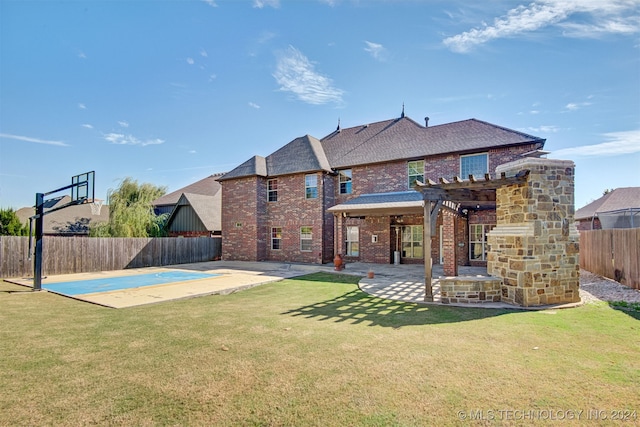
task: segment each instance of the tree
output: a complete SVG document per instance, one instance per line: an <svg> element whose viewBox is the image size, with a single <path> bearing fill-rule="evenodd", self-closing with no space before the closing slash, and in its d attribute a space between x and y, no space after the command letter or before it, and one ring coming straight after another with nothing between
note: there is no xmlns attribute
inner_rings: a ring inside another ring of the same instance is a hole
<svg viewBox="0 0 640 427"><path fill-rule="evenodd" d="M0 209L0 235L8 235L21 236L28 235L28 227L24 224L21 223L15 211L11 207L6 209Z"/></svg>
<svg viewBox="0 0 640 427"><path fill-rule="evenodd" d="M118 188L108 192L109 217L108 223L100 223L90 228L90 236L97 237L160 237L165 235L164 225L167 215L156 215L153 210L152 202L166 193L166 187L161 187L146 183L139 185L137 181L128 177L123 180Z"/></svg>

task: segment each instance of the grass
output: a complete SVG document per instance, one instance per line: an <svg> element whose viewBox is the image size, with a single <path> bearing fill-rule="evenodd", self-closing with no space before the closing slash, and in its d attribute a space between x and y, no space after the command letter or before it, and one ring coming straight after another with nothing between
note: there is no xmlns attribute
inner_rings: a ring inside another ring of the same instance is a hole
<svg viewBox="0 0 640 427"><path fill-rule="evenodd" d="M0 281L0 425L318 425L406 426L417 425L528 425L509 411L524 410L545 419L548 411L585 411L579 419L565 421L562 425L585 425L586 412L624 410L637 418L623 425L640 424L640 312L616 310L605 304L591 304L572 309L548 311L489 310L417 305L383 300L360 292L353 276L320 273L266 285L226 296L211 296L118 310L108 309L43 292L33 293ZM481 416L494 421L462 420L462 416ZM558 424L542 419L540 424Z"/></svg>

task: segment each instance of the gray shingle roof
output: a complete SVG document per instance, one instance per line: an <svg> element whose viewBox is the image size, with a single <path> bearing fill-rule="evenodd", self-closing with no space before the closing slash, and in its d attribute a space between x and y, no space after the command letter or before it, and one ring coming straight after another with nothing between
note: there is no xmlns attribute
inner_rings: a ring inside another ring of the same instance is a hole
<svg viewBox="0 0 640 427"><path fill-rule="evenodd" d="M501 146L510 146L534 142L545 143L544 139L501 127L475 119L471 119L447 124L425 127L408 118L404 117L336 131L322 139L323 146L332 167L337 168L405 159L420 158L434 155L458 152L475 152Z"/></svg>
<svg viewBox="0 0 640 427"><path fill-rule="evenodd" d="M102 222L108 222L109 218L109 205L102 205L98 216L92 213L91 205L87 203L68 206L64 208L50 213L45 213L51 208L55 206L61 206L72 201L68 195L60 198L56 198L56 202L45 205L44 227L43 232L48 235L88 235L90 225ZM29 225L29 218L35 214L35 208L31 207L25 207L16 211L16 214L23 224Z"/></svg>
<svg viewBox="0 0 640 427"><path fill-rule="evenodd" d="M218 193L221 187L220 183L216 180L223 174L214 174L196 182L188 185L182 188L167 194L157 199L152 202L152 206L175 205L178 201L183 193L195 194L213 196Z"/></svg>
<svg viewBox="0 0 640 427"><path fill-rule="evenodd" d="M334 169L399 160L417 159L440 154L454 153L477 152L493 148L535 143L544 144L544 139L475 119L471 119L447 124L425 127L406 117L394 119L334 131L320 140L308 135L295 139L266 158L264 170L258 167L256 159L262 159L257 156L244 163L225 175L220 180L256 175L266 176Z"/></svg>
<svg viewBox="0 0 640 427"><path fill-rule="evenodd" d="M330 212L348 212L379 211L387 209L391 209L399 213L399 209L422 211L424 205L422 193L415 191L405 191L401 192L392 192L373 194L364 194L327 209Z"/></svg>
<svg viewBox="0 0 640 427"><path fill-rule="evenodd" d="M267 177L267 162L265 158L260 156L255 156L250 159L235 168L218 179L218 181L242 177L253 176L260 176Z"/></svg>
<svg viewBox="0 0 640 427"><path fill-rule="evenodd" d="M246 176L258 175L261 176L277 176L298 173L318 171L322 170L331 171L331 167L321 143L319 140L309 135L306 135L295 139L265 158L256 156L224 175L221 180ZM264 169L257 166L262 166L262 162L257 161L260 158L264 163Z"/></svg>
<svg viewBox="0 0 640 427"><path fill-rule="evenodd" d="M615 189L607 194L596 200L577 210L574 217L576 220L592 218L597 213L601 213L619 211L626 209L640 209L640 187L624 187Z"/></svg>

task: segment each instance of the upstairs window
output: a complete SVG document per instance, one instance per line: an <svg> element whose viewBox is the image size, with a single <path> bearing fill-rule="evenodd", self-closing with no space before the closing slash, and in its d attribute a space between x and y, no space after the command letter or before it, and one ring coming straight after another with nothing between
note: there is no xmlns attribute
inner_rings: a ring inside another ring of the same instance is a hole
<svg viewBox="0 0 640 427"><path fill-rule="evenodd" d="M338 172L339 174L339 194L351 194L352 190L352 169L346 169Z"/></svg>
<svg viewBox="0 0 640 427"><path fill-rule="evenodd" d="M312 227L301 227L300 232L300 250L303 251L311 251L312 249Z"/></svg>
<svg viewBox="0 0 640 427"><path fill-rule="evenodd" d="M305 198L309 199L318 198L318 192L317 175L313 174L305 175Z"/></svg>
<svg viewBox="0 0 640 427"><path fill-rule="evenodd" d="M276 179L269 179L267 182L267 196L268 202L276 202L278 198L278 180Z"/></svg>
<svg viewBox="0 0 640 427"><path fill-rule="evenodd" d="M425 164L424 160L420 160L416 161L412 161L408 162L408 188L412 190L415 185L416 181L425 182L424 174L425 168Z"/></svg>
<svg viewBox="0 0 640 427"><path fill-rule="evenodd" d="M479 177L484 176L488 171L488 154L484 153L482 154L465 155L460 157L460 177L463 179L468 179L470 174Z"/></svg>

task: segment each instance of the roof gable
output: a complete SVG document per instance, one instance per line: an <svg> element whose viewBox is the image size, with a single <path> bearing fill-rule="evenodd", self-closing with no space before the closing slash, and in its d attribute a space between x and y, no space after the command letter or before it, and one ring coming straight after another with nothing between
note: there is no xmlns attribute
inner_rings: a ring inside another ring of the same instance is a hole
<svg viewBox="0 0 640 427"><path fill-rule="evenodd" d="M179 210L189 206L191 207L198 218L207 230L212 231L217 231L221 230L221 192L217 192L214 196L189 193L183 193L177 203L167 220L167 226L168 228Z"/></svg>

